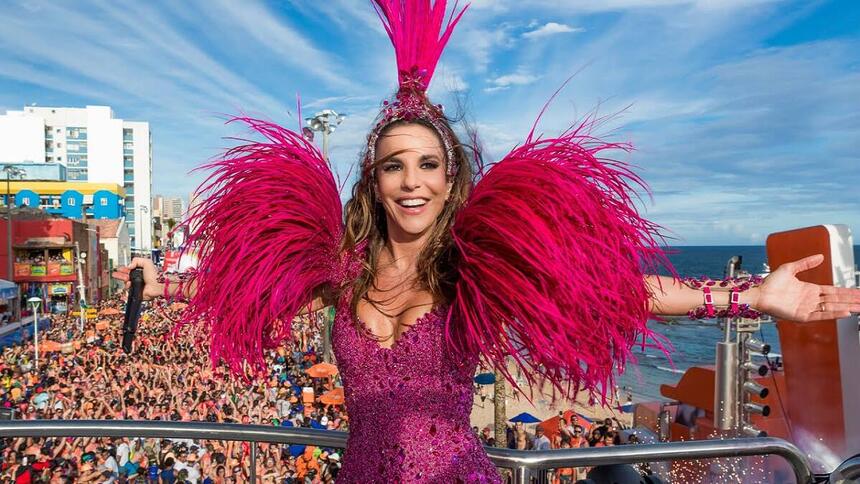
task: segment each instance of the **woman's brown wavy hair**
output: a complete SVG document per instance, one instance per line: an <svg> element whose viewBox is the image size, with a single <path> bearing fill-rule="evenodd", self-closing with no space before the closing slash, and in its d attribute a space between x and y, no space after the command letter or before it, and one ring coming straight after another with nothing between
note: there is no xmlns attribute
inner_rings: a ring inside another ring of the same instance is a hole
<svg viewBox="0 0 860 484"><path fill-rule="evenodd" d="M456 214L466 201L472 184L472 170L464 148L448 122L444 119L437 123L451 142L454 159L445 162L458 164L448 200L432 228L428 242L419 255L417 266L417 282L420 288L431 292L435 303L448 302L452 299L457 276L456 271L456 252L453 247L451 236L451 228ZM353 187L352 199L345 206L345 233L343 241L344 253L350 253L364 241L368 242L366 257L363 261L363 271L349 286L352 290L350 305L352 314L356 314L359 301L366 296L376 280L376 269L380 254L387 241L387 221L384 207L376 199L374 174L377 167L399 153L394 153L363 168L361 177ZM435 132L440 145L444 146L436 127L427 120L396 121L384 127L380 133L380 140L394 127L411 124L419 124ZM368 155L366 151L361 159Z"/></svg>

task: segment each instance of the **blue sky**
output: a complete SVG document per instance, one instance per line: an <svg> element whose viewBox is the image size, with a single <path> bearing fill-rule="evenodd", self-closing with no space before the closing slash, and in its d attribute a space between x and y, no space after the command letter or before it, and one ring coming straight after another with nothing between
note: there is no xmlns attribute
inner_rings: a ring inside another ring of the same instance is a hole
<svg viewBox="0 0 860 484"><path fill-rule="evenodd" d="M602 114L618 113L604 128L612 140L633 142L638 151L622 158L635 165L653 190L654 201L643 207L648 216L668 229L680 244L761 244L769 232L822 223L845 223L860 232L860 5L859 1L713 0L476 0L456 31L431 88L431 98L452 108L460 98L480 132L488 158L498 159L523 138L549 95L570 75L577 74L544 117L541 130L551 135L596 109ZM171 2L49 2L13 0L0 3L0 110L19 109L28 104L65 106L110 105L121 119L150 121L154 133L154 193L186 196L203 178L188 171L230 145L223 137L244 133L236 126L223 126L223 116L243 112L296 127L296 93L302 93L304 115L328 107L348 115L332 139L332 159L339 173L348 174L383 97L392 94L396 83L392 51L368 0L282 0L275 2L219 0Z"/></svg>

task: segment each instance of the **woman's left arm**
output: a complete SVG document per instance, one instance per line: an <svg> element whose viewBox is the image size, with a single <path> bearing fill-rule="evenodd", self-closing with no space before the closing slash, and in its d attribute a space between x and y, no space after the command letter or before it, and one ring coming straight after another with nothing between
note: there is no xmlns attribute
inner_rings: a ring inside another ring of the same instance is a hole
<svg viewBox="0 0 860 484"><path fill-rule="evenodd" d="M860 312L860 289L818 285L801 281L795 275L820 265L825 258L819 254L782 265L767 277L761 285L740 293L740 304L747 304L754 310L772 315L777 318L800 322L824 320L846 317L853 312ZM696 308L703 305L703 291L686 286L680 281L668 277L650 275L645 278L651 294L650 309L653 314L662 315L683 315ZM727 306L729 302L729 289L713 286L712 291L715 306Z"/></svg>

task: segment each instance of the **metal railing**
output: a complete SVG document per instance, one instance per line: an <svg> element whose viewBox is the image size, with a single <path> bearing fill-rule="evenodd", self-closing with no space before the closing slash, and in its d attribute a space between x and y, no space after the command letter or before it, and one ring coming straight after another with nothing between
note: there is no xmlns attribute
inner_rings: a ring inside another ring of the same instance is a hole
<svg viewBox="0 0 860 484"><path fill-rule="evenodd" d="M642 462L776 455L785 459L791 466L798 483L807 484L813 481L809 462L801 451L789 442L774 438L746 438L742 439L694 441L541 451L525 451L484 447L494 466L513 470L515 484L525 484L531 481L532 471L564 467L586 467L611 464L630 464ZM112 437L240 441L256 443L297 444L336 448L346 448L347 433L343 432L301 428L196 422L138 421L130 420L19 420L15 421L0 421L0 438L13 437ZM250 445L251 470L250 483L255 484L256 458L256 445Z"/></svg>

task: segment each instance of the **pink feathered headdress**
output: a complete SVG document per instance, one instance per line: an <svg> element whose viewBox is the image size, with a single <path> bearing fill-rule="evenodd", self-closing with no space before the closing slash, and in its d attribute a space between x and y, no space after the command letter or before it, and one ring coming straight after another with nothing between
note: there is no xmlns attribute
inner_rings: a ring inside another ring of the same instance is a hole
<svg viewBox="0 0 860 484"><path fill-rule="evenodd" d="M458 168L454 161L454 142L444 124L444 116L441 105L433 105L427 97L426 93L440 57L454 29L468 6L458 9L458 2L454 3L451 13L446 17L447 0L374 0L377 12L395 49L399 84L395 102L385 101L377 123L368 138L368 151L363 163L364 170L370 169L375 159L375 146L381 132L392 123L399 121L425 121L434 127L443 142L449 163L447 169L449 177L455 175Z"/></svg>

